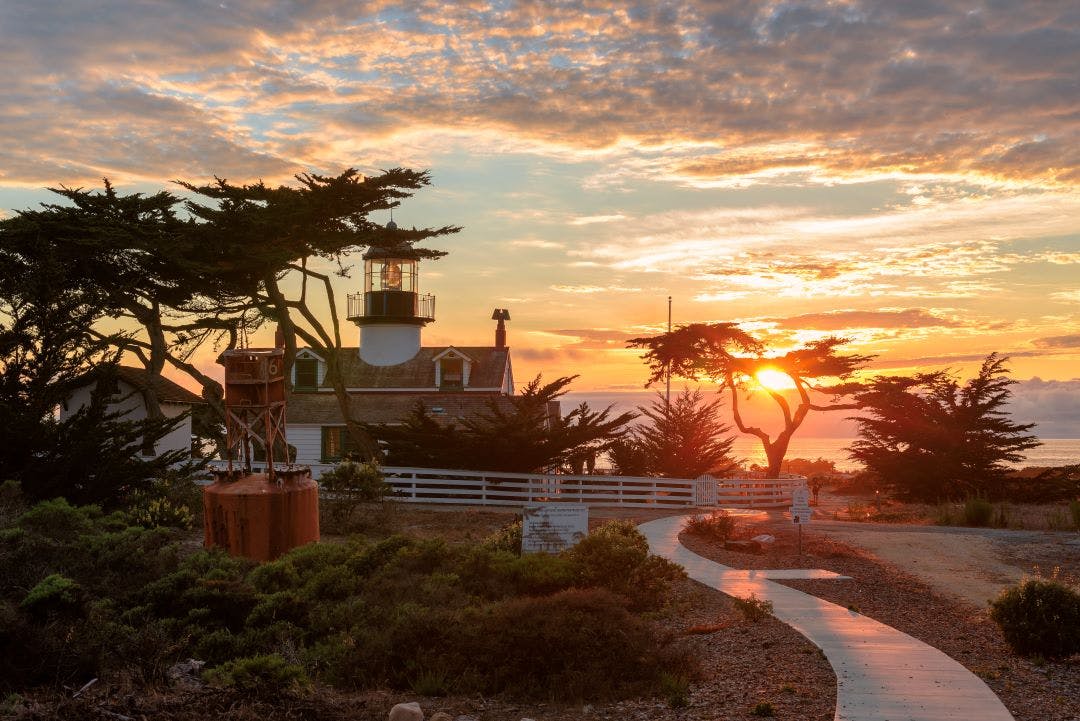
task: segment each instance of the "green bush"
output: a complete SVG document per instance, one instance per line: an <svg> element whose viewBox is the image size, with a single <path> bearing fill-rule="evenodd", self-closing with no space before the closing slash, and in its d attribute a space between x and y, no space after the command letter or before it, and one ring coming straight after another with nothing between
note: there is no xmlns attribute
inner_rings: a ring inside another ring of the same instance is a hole
<svg viewBox="0 0 1080 721"><path fill-rule="evenodd" d="M207 661L214 684L259 692L263 677L270 686L304 687L307 676L344 688L386 687L435 693L502 692L568 699L618 697L641 692L678 696L659 674L686 678L692 666L635 609L654 608L664 601L670 582L682 574L679 568L648 553L648 544L630 523L605 524L572 550L561 554L518 554L493 545L453 546L439 540L418 540L397 536L372 543L357 538L341 544L309 544L261 566L214 549L179 557L176 529L130 527L130 513L105 514L95 507L76 508L59 499L29 509L0 537L0 693L41 684L75 684L80 679L117 673L159 684L172 663L189 656Z"/></svg>
<svg viewBox="0 0 1080 721"><path fill-rule="evenodd" d="M458 627L465 658L481 666L482 675L475 680L479 692L493 693L508 692L518 696L556 699L562 701L621 698L638 693L655 693L662 689L662 674L686 674L691 664L681 651L668 645L645 620L628 612L625 600L601 589L563 591L549 596L510 599L470 615Z"/></svg>
<svg viewBox="0 0 1080 721"><path fill-rule="evenodd" d="M992 519L994 514L994 509L992 503L987 499L980 497L971 497L965 501L963 514L966 526L983 527L990 525Z"/></svg>
<svg viewBox="0 0 1080 721"><path fill-rule="evenodd" d="M683 674L673 674L665 672L660 675L660 692L667 700L670 707L675 709L686 708L689 704L689 680L687 676Z"/></svg>
<svg viewBox="0 0 1080 721"><path fill-rule="evenodd" d="M64 611L69 610L77 606L82 590L78 583L59 574L54 573L47 576L27 593L20 605L24 609L36 613L44 613L52 611Z"/></svg>
<svg viewBox="0 0 1080 721"><path fill-rule="evenodd" d="M733 601L737 609L750 621L757 623L769 616L773 614L773 605L771 601L759 599L753 593L747 598L734 597Z"/></svg>
<svg viewBox="0 0 1080 721"><path fill-rule="evenodd" d="M649 609L658 607L667 595L671 583L686 576L683 569L670 561L649 554L647 541L631 522L624 521L612 521L596 529L563 555L574 564L579 586L605 588L628 599L634 609Z"/></svg>
<svg viewBox="0 0 1080 721"><path fill-rule="evenodd" d="M288 663L279 654L261 654L229 661L221 665L203 672L203 678L213 686L233 688L238 690L264 694L272 694L276 692L302 690L310 686L310 682L302 666Z"/></svg>
<svg viewBox="0 0 1080 721"><path fill-rule="evenodd" d="M332 496L329 500L332 518L339 523L348 524L359 505L383 500L392 491L377 463L371 462L344 461L332 469L323 473L319 480L320 486Z"/></svg>
<svg viewBox="0 0 1080 721"><path fill-rule="evenodd" d="M486 538L482 543L482 547L492 550L506 551L515 554L520 554L521 552L523 521L520 519L504 526L497 531Z"/></svg>
<svg viewBox="0 0 1080 721"><path fill-rule="evenodd" d="M1015 651L1022 655L1039 655L1050 658L1066 657L1080 652L1080 589L1053 578L1028 578L1017 585L1004 590L991 604L991 616L1001 629L1006 640Z"/></svg>
<svg viewBox="0 0 1080 721"><path fill-rule="evenodd" d="M764 701L756 704L754 708L750 712L751 715L758 717L766 717L770 718L775 716L775 712L774 708L770 702Z"/></svg>
<svg viewBox="0 0 1080 721"><path fill-rule="evenodd" d="M715 541L726 541L734 535L735 529L735 519L727 511L720 509L708 515L699 515L691 516L684 525L684 530L691 535Z"/></svg>

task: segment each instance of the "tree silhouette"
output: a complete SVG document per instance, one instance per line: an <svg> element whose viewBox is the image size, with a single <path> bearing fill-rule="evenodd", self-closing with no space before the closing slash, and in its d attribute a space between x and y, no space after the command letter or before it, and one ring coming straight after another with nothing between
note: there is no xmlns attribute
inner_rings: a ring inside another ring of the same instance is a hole
<svg viewBox="0 0 1080 721"><path fill-rule="evenodd" d="M557 413L557 402L577 376L561 377L545 385L538 376L525 386L519 395L490 400L486 410L463 420L460 424L441 424L419 403L401 426L370 427L371 432L388 444L387 459L390 464L514 472L535 472L563 467L600 453L626 432L626 425L636 416L631 411L612 416L612 406L596 412L583 403L564 416Z"/></svg>
<svg viewBox="0 0 1080 721"><path fill-rule="evenodd" d="M1006 359L993 353L984 360L978 374L963 384L945 370L908 377L875 377L854 397L866 415L855 418L859 428L859 439L850 446L851 456L865 464L894 494L907 499L933 501L979 495L1000 498L1007 495L1009 463L1023 460L1022 451L1040 445L1036 438L1026 433L1035 425L1012 423L1005 411L1014 381L1007 377Z"/></svg>
<svg viewBox="0 0 1080 721"><path fill-rule="evenodd" d="M685 389L668 403L660 393L649 407L638 406L639 410L648 423L637 427L612 450L612 461L622 475L656 475L675 478L696 478L708 472L722 473L735 465L729 455L734 438L726 435L732 428L721 421L723 404L722 397L707 401L700 390Z"/></svg>
<svg viewBox="0 0 1080 721"><path fill-rule="evenodd" d="M87 331L102 314L102 299L96 289L89 289L67 282L68 261L48 252L29 258L7 245L0 247L0 464L5 478L18 481L29 499L40 500L63 496L73 503L118 504L126 495L163 473L186 454L174 451L155 457L140 457L138 448L154 443L174 429L179 419L147 419L137 422L108 411L108 381L115 378L116 342ZM87 385L90 371L97 383L89 403L62 422L56 412L76 388Z"/></svg>
<svg viewBox="0 0 1080 721"><path fill-rule="evenodd" d="M351 168L336 177L308 174L296 176L299 186L236 185L219 178L207 186L179 182L198 197L185 205L198 222L192 232L199 246L208 252L207 262L222 279L243 290L264 315L277 322L284 335L286 378L294 362L298 337L327 361L327 377L333 388L355 450L365 460L376 460L380 452L359 419L352 418L340 362L343 347L339 315L330 276L308 267L313 258L336 262L338 277L349 277L344 257L367 247L389 249L415 259L436 259L446 252L416 246L422 241L458 232L458 226L410 229L383 226L369 219L371 212L393 208L417 190L430 184L430 174L397 167L369 177ZM311 306L316 300L328 304L330 323L321 321ZM299 278L299 293L289 298L282 283L290 276Z"/></svg>
<svg viewBox="0 0 1080 721"><path fill-rule="evenodd" d="M770 355L762 343L733 323L689 324L659 336L631 339L628 346L647 349L643 357L651 372L648 384L665 379L668 373L693 380L707 378L729 390L733 417L740 432L753 435L760 439L769 462L767 476L777 478L791 439L810 411L829 411L857 408L853 403L817 403L811 398L811 393L839 398L855 392L859 387L847 381L855 371L865 366L872 357L857 354L841 355L836 350L848 341L841 338L829 337L781 355ZM752 384L763 389L775 403L782 416L783 429L772 436L762 428L745 424L739 406L739 392ZM794 409L782 394L757 382L756 374L764 370L776 370L790 377L798 394L798 402ZM827 380L836 380L834 385L821 384Z"/></svg>

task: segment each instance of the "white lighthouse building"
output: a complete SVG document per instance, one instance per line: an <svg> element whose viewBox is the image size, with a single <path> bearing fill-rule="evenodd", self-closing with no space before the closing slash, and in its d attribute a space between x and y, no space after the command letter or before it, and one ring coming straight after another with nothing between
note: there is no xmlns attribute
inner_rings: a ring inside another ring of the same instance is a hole
<svg viewBox="0 0 1080 721"><path fill-rule="evenodd" d="M397 250L371 249L363 257L365 267L363 293L348 295L348 318L360 327L359 355L363 361L374 366L391 366L406 362L416 356L421 347L421 328L434 320L434 295L418 293L418 261L408 256L408 249Z"/></svg>
<svg viewBox="0 0 1080 721"><path fill-rule="evenodd" d="M347 295L347 318L359 327L359 346L341 349L339 360L353 418L372 424L397 424L421 402L432 416L443 423L458 422L470 416L490 410L492 402L510 409L508 397L514 395L514 383L505 323L510 318L507 309L496 309L491 318L497 322L492 346L422 346L422 328L435 320L435 296L420 293L419 263L408 248L369 250L364 256L364 282L362 292ZM287 406L287 437L297 449L297 462L311 464L332 463L341 459L349 449L349 437L333 389L326 379L327 360L309 348L299 349L293 369L293 386Z"/></svg>

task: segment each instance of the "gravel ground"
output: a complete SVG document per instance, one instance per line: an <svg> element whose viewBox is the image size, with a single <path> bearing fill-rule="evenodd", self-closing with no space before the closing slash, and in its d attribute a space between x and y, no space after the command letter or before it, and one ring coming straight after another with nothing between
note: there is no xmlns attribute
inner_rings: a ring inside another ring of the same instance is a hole
<svg viewBox="0 0 1080 721"><path fill-rule="evenodd" d="M1080 656L1062 661L1033 661L1016 656L1008 647L986 609L937 593L923 581L865 552L810 531L804 533L801 559L789 534L779 535L774 547L762 555L725 551L720 543L704 541L684 534L681 538L688 548L717 562L737 568L822 568L851 576L852 580L782 581L786 585L855 610L936 647L979 675L993 690L1018 721L1067 721L1080 719ZM749 532L776 530L775 524L763 524Z"/></svg>

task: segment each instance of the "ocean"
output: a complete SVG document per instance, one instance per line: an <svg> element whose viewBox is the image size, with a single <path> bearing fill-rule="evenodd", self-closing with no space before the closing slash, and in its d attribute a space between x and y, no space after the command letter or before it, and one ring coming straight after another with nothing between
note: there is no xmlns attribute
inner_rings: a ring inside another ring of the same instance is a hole
<svg viewBox="0 0 1080 721"><path fill-rule="evenodd" d="M804 436L797 431L790 444L786 458L826 459L834 462L838 470L857 470L860 466L848 459L845 449L854 438L855 424L844 420L837 414L811 413L801 430ZM584 400L596 411L613 404L615 412L635 410L637 405L648 405L657 395L651 392L571 392L562 397L562 409L565 414ZM1042 445L1028 451L1019 466L1058 466L1080 463L1080 439L1070 438L1041 438ZM766 458L759 440L755 437L735 432L733 450L735 457L749 464L766 465ZM772 430L773 423L763 426Z"/></svg>
<svg viewBox="0 0 1080 721"><path fill-rule="evenodd" d="M838 470L857 470L860 466L847 458L846 448L853 439L847 438L803 438L797 434L793 436L786 458L804 458L814 460L821 458L834 462ZM1024 461L1017 466L1058 466L1080 463L1080 439L1042 439L1042 445L1026 452ZM745 459L748 464L767 465L766 458L760 442L757 438L739 434L733 445L733 453L737 459Z"/></svg>

